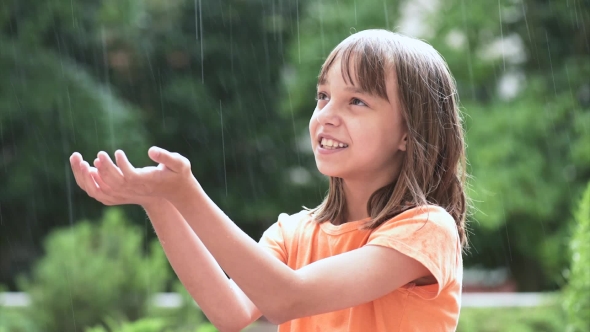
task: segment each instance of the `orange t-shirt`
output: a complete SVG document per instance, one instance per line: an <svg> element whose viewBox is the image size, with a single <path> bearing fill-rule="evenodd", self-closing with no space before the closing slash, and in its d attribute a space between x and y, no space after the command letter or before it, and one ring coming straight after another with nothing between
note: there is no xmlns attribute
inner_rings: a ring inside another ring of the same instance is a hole
<svg viewBox="0 0 590 332"><path fill-rule="evenodd" d="M290 267L295 270L319 260L353 250L366 245L376 245L392 248L418 261L428 268L438 283L425 286L419 286L408 284L382 297L367 303L341 310L292 320L279 325L279 332L344 331L370 331L379 332L404 331L455 331L459 318L463 268L460 242L454 218L441 207L430 205L425 207L410 209L389 220L375 230L363 230L358 227L369 219L350 222L340 225L334 225L328 222L320 224L314 222L306 210L291 216L281 214L278 221L263 234L259 244L269 249L271 253Z"/></svg>

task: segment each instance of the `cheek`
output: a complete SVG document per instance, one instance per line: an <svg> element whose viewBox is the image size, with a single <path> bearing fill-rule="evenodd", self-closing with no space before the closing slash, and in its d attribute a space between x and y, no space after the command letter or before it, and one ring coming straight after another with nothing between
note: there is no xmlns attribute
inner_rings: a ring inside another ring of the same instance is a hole
<svg viewBox="0 0 590 332"><path fill-rule="evenodd" d="M316 112L315 111L311 118L309 124L309 132L312 143L312 145L315 139L315 134L317 130L318 121L316 119L316 115L315 117Z"/></svg>
<svg viewBox="0 0 590 332"><path fill-rule="evenodd" d="M395 145L394 135L389 131L379 127L378 125L371 128L363 128L359 131L354 139L354 143L359 153L359 158L365 159L370 162L379 160L382 158L387 158L387 156L394 152L396 144Z"/></svg>

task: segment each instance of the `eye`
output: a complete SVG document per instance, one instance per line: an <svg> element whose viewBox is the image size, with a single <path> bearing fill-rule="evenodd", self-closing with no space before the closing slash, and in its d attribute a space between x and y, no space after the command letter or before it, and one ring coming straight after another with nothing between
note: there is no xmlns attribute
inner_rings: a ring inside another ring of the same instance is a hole
<svg viewBox="0 0 590 332"><path fill-rule="evenodd" d="M357 98L352 98L351 103L351 104L359 106L367 106L366 103L365 103L361 100Z"/></svg>
<svg viewBox="0 0 590 332"><path fill-rule="evenodd" d="M317 101L322 100L327 100L328 98L328 97L325 93L321 92L319 92L316 96L315 100Z"/></svg>

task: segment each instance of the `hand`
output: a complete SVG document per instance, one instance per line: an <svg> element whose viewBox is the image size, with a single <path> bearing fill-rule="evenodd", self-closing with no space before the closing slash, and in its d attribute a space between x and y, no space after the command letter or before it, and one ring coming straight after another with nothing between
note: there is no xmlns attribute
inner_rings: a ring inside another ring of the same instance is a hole
<svg viewBox="0 0 590 332"><path fill-rule="evenodd" d="M152 147L148 152L149 157L154 161L160 164L157 167L151 166L140 168L134 168L126 157L123 151L119 150L115 152L116 166L112 163L109 157L105 152L98 153L98 159L95 163L98 173L105 184L116 192L128 197L157 197L172 200L183 197L191 185L198 185L191 172L190 161L177 153L172 153L160 148Z"/></svg>
<svg viewBox="0 0 590 332"><path fill-rule="evenodd" d="M91 197L104 204L110 206L115 205L136 204L144 206L157 205L161 203L161 199L152 197L133 195L123 191L117 186L112 187L106 184L96 168L91 166L85 161L79 153L74 153L70 158L71 167L77 184L83 190ZM105 152L106 157L109 161L103 168L107 167L109 172L121 174L120 170L116 167ZM94 161L95 165L99 163L98 159ZM108 166L109 162L112 168Z"/></svg>

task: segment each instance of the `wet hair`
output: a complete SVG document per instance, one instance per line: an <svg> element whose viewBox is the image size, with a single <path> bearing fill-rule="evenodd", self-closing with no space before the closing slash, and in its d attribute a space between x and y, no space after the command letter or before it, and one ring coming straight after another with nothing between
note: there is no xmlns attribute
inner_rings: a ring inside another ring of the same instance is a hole
<svg viewBox="0 0 590 332"><path fill-rule="evenodd" d="M343 79L348 83L358 86L363 90L387 100L386 80L397 80L396 90L405 125L408 130L406 151L398 178L373 193L366 206L370 219L364 228L374 229L395 216L411 208L435 205L442 207L454 218L462 246L467 248L466 216L469 203L465 190L467 178L464 135L455 82L445 61L433 47L423 41L386 30L366 30L351 35L339 44L329 55L322 66L319 76L319 84L325 83L329 69L340 59ZM317 222L336 221L340 223L346 222L347 212L342 178L330 177L328 194L319 206L311 210Z"/></svg>

